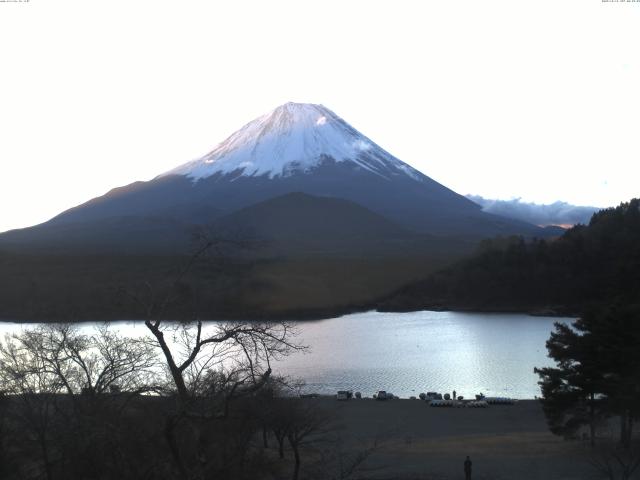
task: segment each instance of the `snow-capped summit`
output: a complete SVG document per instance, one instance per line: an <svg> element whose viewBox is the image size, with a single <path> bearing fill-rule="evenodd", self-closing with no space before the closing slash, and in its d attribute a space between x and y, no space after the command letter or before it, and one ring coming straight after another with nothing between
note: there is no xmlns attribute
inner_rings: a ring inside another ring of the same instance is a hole
<svg viewBox="0 0 640 480"><path fill-rule="evenodd" d="M218 173L223 175L285 177L295 173L308 172L325 160L331 159L336 162L351 162L364 169L384 177L403 172L417 179L423 176L410 166L397 159L356 130L332 111L322 105L289 102L252 121L230 136L205 156L180 166L165 174L183 175L195 180L206 178Z"/></svg>

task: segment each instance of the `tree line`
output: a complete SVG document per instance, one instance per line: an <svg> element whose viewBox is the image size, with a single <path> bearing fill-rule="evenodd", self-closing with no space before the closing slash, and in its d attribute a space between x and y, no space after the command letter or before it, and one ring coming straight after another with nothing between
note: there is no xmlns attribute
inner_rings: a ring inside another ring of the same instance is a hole
<svg viewBox="0 0 640 480"><path fill-rule="evenodd" d="M514 237L488 239L480 243L475 254L440 271L419 282L408 285L381 302L380 307L384 310L411 310L427 308L449 308L494 311L550 311L560 313L580 314L588 308L617 300L629 303L639 302L640 293L640 199L633 199L614 208L601 210L593 215L588 225L576 225L555 240L533 239Z"/></svg>

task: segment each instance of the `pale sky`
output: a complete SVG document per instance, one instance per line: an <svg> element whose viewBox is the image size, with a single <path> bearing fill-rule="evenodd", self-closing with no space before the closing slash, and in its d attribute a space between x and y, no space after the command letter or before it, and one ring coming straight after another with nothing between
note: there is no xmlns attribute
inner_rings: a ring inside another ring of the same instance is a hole
<svg viewBox="0 0 640 480"><path fill-rule="evenodd" d="M287 101L322 103L389 152L461 194L473 193L489 198L514 199L547 203L560 200L582 205L611 206L640 194L640 2L590 0L320 1L233 1L32 0L20 3L0 1L0 231L39 223L66 209L127 183L148 179L202 155L245 123Z"/></svg>

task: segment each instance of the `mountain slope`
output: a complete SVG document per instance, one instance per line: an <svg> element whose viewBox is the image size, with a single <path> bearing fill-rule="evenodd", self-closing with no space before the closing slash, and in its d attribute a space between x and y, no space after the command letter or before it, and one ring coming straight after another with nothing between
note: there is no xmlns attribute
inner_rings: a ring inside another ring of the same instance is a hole
<svg viewBox="0 0 640 480"><path fill-rule="evenodd" d="M229 232L229 237L254 238L263 242L263 251L285 256L318 254L328 256L341 256L362 257L368 255L381 255L393 257L417 254L459 254L470 251L472 244L459 240L448 239L412 232L377 214L353 202L336 198L319 197L297 192L277 197L246 207L220 219L214 224L213 229L222 232Z"/></svg>
<svg viewBox="0 0 640 480"><path fill-rule="evenodd" d="M354 202L409 230L437 235L453 235L474 238L508 234L545 235L542 230L527 223L483 212L479 206L438 183L394 157L356 130L327 108L319 105L288 103L251 122L229 137L210 153L147 182L138 182L114 189L106 194L62 213L48 222L28 231L29 236L38 236L48 226L86 222L99 222L107 218L128 217L159 218L166 222L176 221L182 223L204 225L244 207L292 192L302 192L316 196L340 198Z"/></svg>
<svg viewBox="0 0 640 480"><path fill-rule="evenodd" d="M193 248L192 237L199 226L169 217L159 217L148 215L130 215L87 220L81 222L59 223L49 223L34 227L10 231L0 235L0 249L23 252L62 254L108 253L129 254L144 252L148 254L169 253L189 253Z"/></svg>
<svg viewBox="0 0 640 480"><path fill-rule="evenodd" d="M337 239L345 238L354 239L407 237L412 234L379 214L374 213L352 202L336 198L318 197L298 192L293 192L261 202L239 210L221 219L217 224L232 227L251 229L260 237L271 239L285 239L298 240L330 236Z"/></svg>

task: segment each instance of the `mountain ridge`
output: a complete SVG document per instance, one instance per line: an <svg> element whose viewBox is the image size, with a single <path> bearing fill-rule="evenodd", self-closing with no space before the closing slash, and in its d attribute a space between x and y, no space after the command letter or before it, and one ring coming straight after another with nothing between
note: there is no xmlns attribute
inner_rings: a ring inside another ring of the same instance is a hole
<svg viewBox="0 0 640 480"><path fill-rule="evenodd" d="M84 235L87 239L86 247L91 248L90 235L82 234L81 229L104 230L103 238L119 236L123 251L146 250L139 240L126 246L126 238L140 239L145 236L134 220L139 218L162 237L158 224L150 225L149 218L166 225L166 236L175 236L171 224L212 225L219 219L243 208L293 192L302 192L312 196L343 199L381 216L403 228L420 234L461 237L478 240L489 236L519 234L530 236L547 236L545 231L531 224L484 212L478 205L444 186L388 153L327 108L320 105L287 103L248 123L202 158L186 163L147 182L136 182L117 188L61 213L49 221L34 227L0 235L0 244L6 244L8 238L23 237L25 244L36 243L36 237L64 240L64 224L69 230L69 236ZM59 229L57 236L49 237L53 225ZM109 231L109 225L119 224L119 232ZM125 222L114 222L114 218L131 219Z"/></svg>

